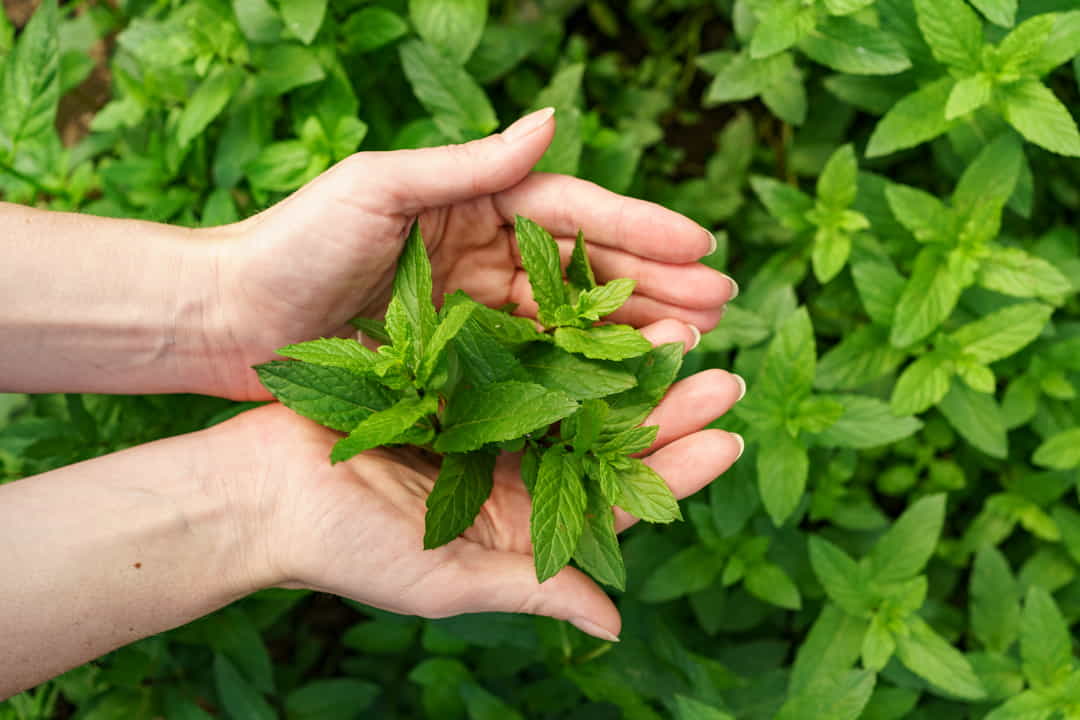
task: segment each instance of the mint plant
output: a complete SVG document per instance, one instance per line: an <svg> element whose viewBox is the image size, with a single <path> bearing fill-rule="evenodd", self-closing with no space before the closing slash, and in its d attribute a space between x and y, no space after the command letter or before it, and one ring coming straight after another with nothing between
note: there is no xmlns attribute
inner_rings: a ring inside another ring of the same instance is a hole
<svg viewBox="0 0 1080 720"><path fill-rule="evenodd" d="M264 386L287 407L330 428L349 433L332 448L331 462L343 462L367 450L388 445L414 446L442 455L442 466L427 502L424 548L440 547L467 531L492 490L495 459L503 451L523 452L522 477L532 497L531 535L538 581L549 579L573 559L599 581L623 590L626 575L614 528L613 504L651 522L670 522L681 517L678 505L663 479L635 456L653 445L658 427L641 425L679 373L683 354L679 343L654 348L634 327L596 323L625 304L636 284L628 278L597 284L580 232L564 279L555 239L535 222L518 216L515 226L518 247L538 308L539 329L531 320L480 305L462 291L446 295L439 311L433 304L431 267L417 222L400 256L384 321L357 319L356 325L387 341L374 352L351 338L324 338L281 348L278 353L292 360L274 361L255 367Z"/></svg>

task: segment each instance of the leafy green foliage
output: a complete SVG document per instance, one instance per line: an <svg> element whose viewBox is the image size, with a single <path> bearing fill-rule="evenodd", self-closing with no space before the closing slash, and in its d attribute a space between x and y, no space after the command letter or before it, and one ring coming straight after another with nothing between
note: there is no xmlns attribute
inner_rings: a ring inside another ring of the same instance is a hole
<svg viewBox="0 0 1080 720"><path fill-rule="evenodd" d="M523 226L550 272L538 296L546 330L455 295L423 304L422 271L392 326L366 318L354 322L383 352L337 337L291 346L258 373L295 410L346 433L415 392L451 400L459 390L512 382L539 387L560 427L534 430L522 453L522 475L534 492L543 453L554 447L583 489L561 507L584 509L573 562L616 591L625 626L618 646L599 644L562 625L517 615L418 620L282 589L260 593L192 625L135 644L0 705L0 718L92 717L524 717L731 718L1056 718L1076 712L1078 682L1070 637L1080 588L1080 513L1077 508L1080 269L1078 139L1080 12L1072 0L853 0L435 1L196 0L180 3L43 3L29 24L0 12L0 194L6 201L192 226L224 224L252 215L351 153L468 141L544 104L557 107L557 140L540 165L677 209L715 233L719 248L704 262L738 277L743 292L685 363L678 345L611 360L565 349L626 298L633 284L589 267L582 238L563 277L543 228ZM0 396L0 476L11 480L212 423L248 408L204 397ZM747 454L724 477L680 507L645 463L626 457L653 446L657 432L640 424L678 374L714 367L734 370L749 380L749 394L717 426L744 434ZM492 459L514 441L495 440L444 457L424 542L431 547L460 536L488 495ZM109 103L77 112L93 118L89 134L71 119L101 46L108 50ZM655 518L688 517L685 525L633 527L618 550L611 507L624 502ZM446 404L405 429L402 443L435 444Z"/></svg>

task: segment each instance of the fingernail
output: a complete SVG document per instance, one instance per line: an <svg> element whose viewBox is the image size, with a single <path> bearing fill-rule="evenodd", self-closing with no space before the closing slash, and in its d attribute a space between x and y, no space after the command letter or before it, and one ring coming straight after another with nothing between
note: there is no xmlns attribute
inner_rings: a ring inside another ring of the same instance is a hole
<svg viewBox="0 0 1080 720"><path fill-rule="evenodd" d="M584 633L602 640L615 643L620 641L620 638L616 635L585 618L571 618L569 622Z"/></svg>
<svg viewBox="0 0 1080 720"><path fill-rule="evenodd" d="M744 379L740 375L732 373L732 375L739 385L740 387L740 393L737 399L737 402L742 400L745 396L747 391L747 385Z"/></svg>
<svg viewBox="0 0 1080 720"><path fill-rule="evenodd" d="M736 460L738 460L743 454L745 450L745 442L743 438L740 434L736 433L731 433L737 441L739 445L739 451L737 455Z"/></svg>
<svg viewBox="0 0 1080 720"><path fill-rule="evenodd" d="M544 125L551 119L555 112L554 107L547 107L529 114L521 118L516 121L502 133L503 137L507 140L512 141L517 141L522 139Z"/></svg>
<svg viewBox="0 0 1080 720"><path fill-rule="evenodd" d="M711 255L717 251L718 247L718 240L714 233L710 231L706 230L705 231L709 238L710 243L709 250L707 255Z"/></svg>
<svg viewBox="0 0 1080 720"><path fill-rule="evenodd" d="M692 350L698 346L701 342L702 334L700 329L690 323L689 327L693 336L693 340L688 350Z"/></svg>
<svg viewBox="0 0 1080 720"><path fill-rule="evenodd" d="M729 302L733 300L739 296L740 290L738 283L730 276L726 276L731 286L731 293L728 300Z"/></svg>

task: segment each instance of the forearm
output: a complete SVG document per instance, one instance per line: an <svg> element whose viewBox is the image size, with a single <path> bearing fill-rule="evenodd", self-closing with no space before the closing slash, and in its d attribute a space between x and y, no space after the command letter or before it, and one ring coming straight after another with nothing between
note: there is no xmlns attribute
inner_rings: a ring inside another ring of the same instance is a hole
<svg viewBox="0 0 1080 720"><path fill-rule="evenodd" d="M191 621L272 582L259 571L259 548L250 520L259 511L249 503L250 494L238 491L243 462L215 452L213 445L232 429L221 426L195 434L168 439L0 486L0 698L4 698L123 645Z"/></svg>
<svg viewBox="0 0 1080 720"><path fill-rule="evenodd" d="M106 392L143 393L191 391L207 354L206 329L215 294L213 257L210 244L186 229L153 223L42 211L0 202L0 346L0 391L37 392Z"/></svg>

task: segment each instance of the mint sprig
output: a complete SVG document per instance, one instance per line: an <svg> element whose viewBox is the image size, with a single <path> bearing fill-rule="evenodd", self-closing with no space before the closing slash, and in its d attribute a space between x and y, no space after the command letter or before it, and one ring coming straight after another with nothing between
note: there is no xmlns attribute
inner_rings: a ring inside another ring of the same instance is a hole
<svg viewBox="0 0 1080 720"><path fill-rule="evenodd" d="M385 321L358 317L351 324L384 343L376 352L349 338L323 338L284 347L278 352L289 359L256 366L261 381L275 397L297 413L348 435L335 444L330 458L335 464L382 445L415 446L443 456L441 469L427 503L424 548L435 548L452 541L471 526L493 487L494 460L501 451L523 451L522 477L532 497L531 533L537 577L542 583L573 560L599 581L623 590L626 571L616 539L612 504L653 522L669 522L681 517L676 499L660 476L634 456L652 446L658 429L641 425L677 376L683 357L678 343L655 348L632 326L596 323L620 308L631 296L635 282L626 278L598 284L579 232L565 279L556 242L548 232L527 218L517 217L515 227L519 251L537 303L539 323L484 306L460 291L445 296L440 311L434 306L431 267L418 225L414 226L401 253Z"/></svg>

